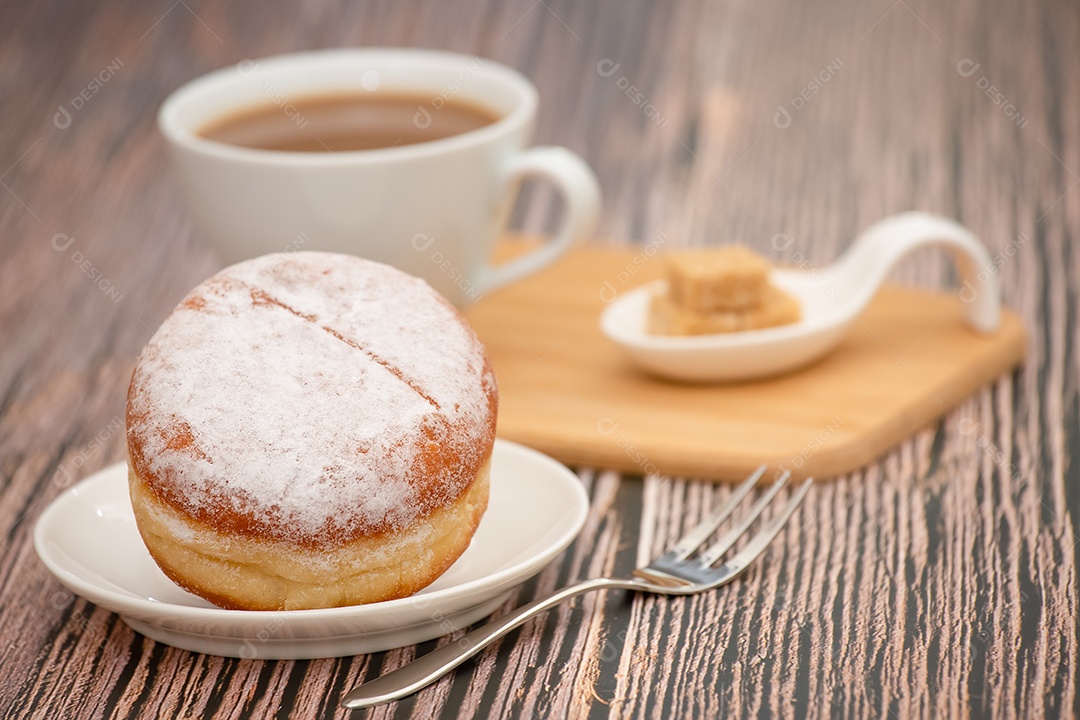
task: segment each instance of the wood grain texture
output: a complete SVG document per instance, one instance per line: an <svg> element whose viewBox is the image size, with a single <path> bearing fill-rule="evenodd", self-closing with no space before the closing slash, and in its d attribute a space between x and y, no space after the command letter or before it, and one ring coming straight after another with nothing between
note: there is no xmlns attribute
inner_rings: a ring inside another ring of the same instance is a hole
<svg viewBox="0 0 1080 720"><path fill-rule="evenodd" d="M363 44L428 46L477 53L521 69L540 89L537 141L574 148L597 170L605 195L600 235L616 243L685 246L740 238L780 261L817 266L831 261L861 228L889 213L916 208L956 217L992 248L1006 299L1031 332L1027 362L873 464L818 487L750 577L721 592L676 601L612 594L587 597L536 620L420 696L366 713L366 717L1060 717L1080 715L1077 562L1080 486L1071 455L1080 450L1078 296L1080 289L1080 10L1063 0L999 2L737 0L345 3L44 2L0 6L0 393L0 717L157 717L284 718L343 717L334 700L351 685L430 649L435 643L370 656L310 662L237 661L182 652L143 639L110 614L65 593L34 557L30 536L36 515L72 480L124 457L117 424L134 355L182 294L218 267L192 226L153 125L155 109L173 88L203 72L251 57L307 48ZM516 593L507 607L589 574L628 569L665 545L730 490L680 477L626 475L581 468L594 505L585 532L564 556ZM893 276L900 282L940 286L949 280L948 260L928 252L910 258ZM534 188L514 219L526 231L542 230L558 210L550 192Z"/></svg>
<svg viewBox="0 0 1080 720"><path fill-rule="evenodd" d="M764 462L777 472L789 469L795 479L843 475L871 462L916 431L930 425L981 386L1014 369L1024 356L1025 334L1018 317L1006 307L997 333L980 337L965 324L963 304L956 294L893 286L883 287L834 351L799 371L751 382L720 384L678 383L652 377L640 370L601 332L598 321L606 303L614 299L612 284L631 274L634 287L663 277L664 260L632 250L592 247L573 250L552 267L481 299L465 315L489 350L500 385L499 436L539 449L566 463L608 467L640 474L672 474L731 481L742 480ZM496 250L518 255L508 248L529 243L509 240Z"/></svg>

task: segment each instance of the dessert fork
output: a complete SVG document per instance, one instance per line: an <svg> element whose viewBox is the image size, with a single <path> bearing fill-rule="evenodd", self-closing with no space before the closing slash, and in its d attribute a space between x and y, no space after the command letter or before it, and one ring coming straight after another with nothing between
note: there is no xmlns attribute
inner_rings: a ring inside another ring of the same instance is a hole
<svg viewBox="0 0 1080 720"><path fill-rule="evenodd" d="M785 506L733 556L721 565L715 566L746 532L791 477L785 470L753 505L747 514L736 521L716 542L695 555L752 489L766 471L764 464L745 480L722 507L680 539L674 548L635 570L630 578L597 578L585 580L537 600L468 633L458 640L353 689L341 701L342 708L358 709L401 699L424 688L531 618L568 599L592 590L623 589L667 595L689 595L717 588L734 580L755 560L783 527L801 502L812 484L812 478L807 478L792 494Z"/></svg>

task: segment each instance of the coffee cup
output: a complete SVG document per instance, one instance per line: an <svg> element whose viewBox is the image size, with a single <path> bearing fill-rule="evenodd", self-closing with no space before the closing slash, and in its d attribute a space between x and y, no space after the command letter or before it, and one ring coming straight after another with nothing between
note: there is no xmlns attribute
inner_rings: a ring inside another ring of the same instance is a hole
<svg viewBox="0 0 1080 720"><path fill-rule="evenodd" d="M198 78L172 93L160 109L158 120L196 221L223 261L230 262L272 252L315 250L342 252L384 262L421 277L457 305L465 306L489 291L545 267L594 229L600 193L594 174L577 154L560 147L528 147L537 108L537 90L522 74L490 60L428 49L326 49L246 61ZM522 179L537 178L551 183L564 200L563 218L553 237L528 253L496 266L490 261L494 245L502 233ZM337 98L407 104L409 117L392 121L409 144L382 142L360 148L324 140L309 123ZM251 137L235 142L215 136L213 128L231 124L243 132L249 115L292 126L322 146L299 150ZM490 115L484 124L429 139L422 132L461 110Z"/></svg>

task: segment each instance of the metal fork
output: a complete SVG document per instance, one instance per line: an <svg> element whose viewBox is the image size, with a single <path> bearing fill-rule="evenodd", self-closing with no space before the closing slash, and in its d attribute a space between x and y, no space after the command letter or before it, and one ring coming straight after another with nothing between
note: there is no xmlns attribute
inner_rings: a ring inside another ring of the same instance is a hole
<svg viewBox="0 0 1080 720"><path fill-rule="evenodd" d="M341 704L344 708L359 709L400 699L416 692L437 680L492 643L535 616L570 598L590 591L604 589L624 589L668 595L689 595L720 587L734 580L757 558L790 518L811 486L813 478L807 478L793 493L786 505L737 553L721 565L714 566L731 549L790 479L790 472L783 472L753 505L747 515L739 520L712 545L695 557L691 557L732 513L766 471L764 464L742 483L727 502L707 519L681 538L673 549L634 571L631 578L601 578L589 579L555 592L468 633L461 638L380 677L356 687L343 698Z"/></svg>

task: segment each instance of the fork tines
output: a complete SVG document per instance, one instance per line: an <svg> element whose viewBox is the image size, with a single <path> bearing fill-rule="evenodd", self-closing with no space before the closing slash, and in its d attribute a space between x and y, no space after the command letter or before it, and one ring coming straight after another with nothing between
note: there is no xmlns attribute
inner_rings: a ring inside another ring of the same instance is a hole
<svg viewBox="0 0 1080 720"><path fill-rule="evenodd" d="M675 562L685 561L712 536L717 529L733 512L765 473L766 466L762 465L738 486L728 501L682 538L665 558ZM742 517L713 544L702 551L693 562L703 568L709 568L724 556L762 513L781 489L787 484L792 474L786 470L774 480L772 484L753 505L746 515ZM754 557L772 540L801 502L812 483L812 478L807 478L795 491L787 504L750 543L757 552L743 553Z"/></svg>

